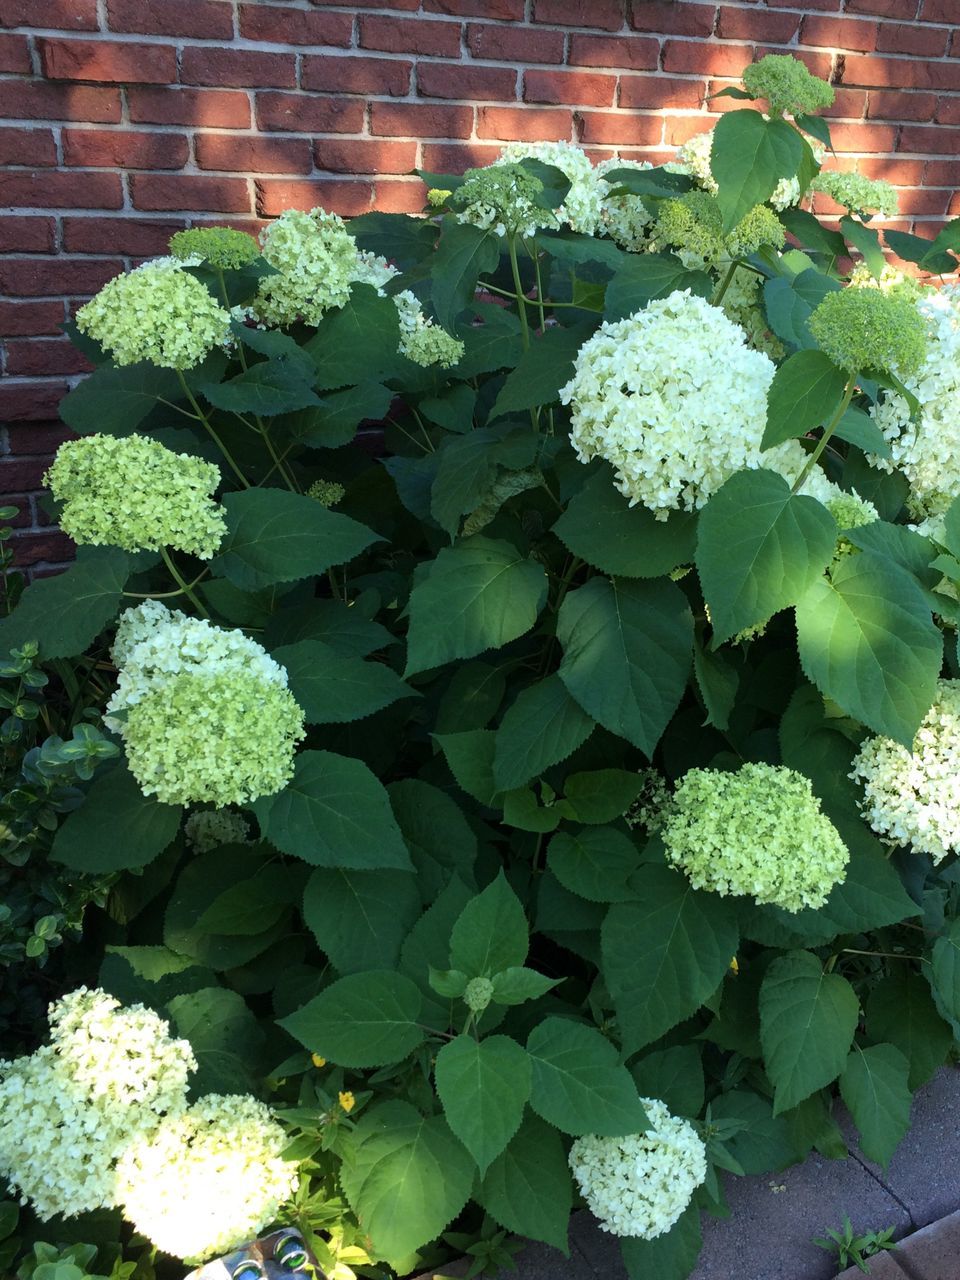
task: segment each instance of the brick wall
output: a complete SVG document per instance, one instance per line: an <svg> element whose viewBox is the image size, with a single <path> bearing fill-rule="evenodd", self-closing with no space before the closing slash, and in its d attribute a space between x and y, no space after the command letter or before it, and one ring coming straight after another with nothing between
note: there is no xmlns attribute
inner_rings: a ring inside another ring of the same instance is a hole
<svg viewBox="0 0 960 1280"><path fill-rule="evenodd" d="M901 188L901 229L928 232L960 211L960 0L421 0L383 0L351 5L317 0L0 0L0 207L0 360L0 490L20 504L18 551L21 562L42 569L69 555L69 541L45 525L35 497L46 460L58 441L57 401L85 366L58 331L67 314L120 269L165 250L170 233L183 226L226 221L251 228L287 207L320 204L348 216L369 209L418 211L423 190L411 167L456 171L493 158L505 140L573 139L595 152L658 160L713 120L707 98L763 51L790 51L837 87L831 130L840 157Z"/></svg>

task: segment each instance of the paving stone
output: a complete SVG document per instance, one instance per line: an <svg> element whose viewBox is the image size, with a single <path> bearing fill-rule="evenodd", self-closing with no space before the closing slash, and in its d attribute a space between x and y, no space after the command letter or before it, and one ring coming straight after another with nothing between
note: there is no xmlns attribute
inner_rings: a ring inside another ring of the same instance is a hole
<svg viewBox="0 0 960 1280"><path fill-rule="evenodd" d="M887 1252L870 1258L866 1260L869 1267L869 1280L914 1280L914 1277L908 1277L907 1273L899 1266L895 1254ZM835 1280L864 1280L864 1272L856 1266L852 1266L836 1276Z"/></svg>
<svg viewBox="0 0 960 1280"><path fill-rule="evenodd" d="M902 1268L912 1280L956 1280L960 1270L960 1210L915 1233L906 1240L899 1251Z"/></svg>

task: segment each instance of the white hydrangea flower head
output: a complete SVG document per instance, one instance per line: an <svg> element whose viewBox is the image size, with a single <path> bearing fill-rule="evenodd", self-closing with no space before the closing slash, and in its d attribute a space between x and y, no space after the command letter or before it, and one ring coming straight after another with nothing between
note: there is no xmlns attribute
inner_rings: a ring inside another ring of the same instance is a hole
<svg viewBox="0 0 960 1280"><path fill-rule="evenodd" d="M351 283L363 269L356 244L340 217L317 207L308 212L288 209L261 232L262 257L279 272L262 280L253 305L257 316L269 325L287 326L299 319L314 327L329 309L342 306L348 301Z"/></svg>
<svg viewBox="0 0 960 1280"><path fill-rule="evenodd" d="M249 822L239 813L226 809L197 811L189 815L184 825L184 835L188 844L196 853L201 854L226 844L243 844L249 842L251 831Z"/></svg>
<svg viewBox="0 0 960 1280"><path fill-rule="evenodd" d="M833 886L843 880L850 854L835 827L823 813L806 776L786 767L750 762L733 772L692 768L678 782L662 833L668 862L682 870L694 887L723 895L752 896L757 903L778 905L790 912L824 905Z"/></svg>
<svg viewBox="0 0 960 1280"><path fill-rule="evenodd" d="M942 514L960 493L960 286L953 283L937 290L925 289L914 303L927 329L926 355L918 372L903 379L907 389L916 396L922 409L917 420L911 420L908 402L896 393L883 392L880 401L869 411L891 447L891 459L870 456L871 463L880 470L900 469L911 485L909 504L915 515L921 519Z"/></svg>
<svg viewBox="0 0 960 1280"><path fill-rule="evenodd" d="M463 342L455 338L423 313L420 302L410 290L404 290L394 296L400 320L400 353L416 363L425 367L436 364L444 368L450 368L457 364L464 354L465 347Z"/></svg>
<svg viewBox="0 0 960 1280"><path fill-rule="evenodd" d="M257 643L235 630L227 630L163 607L158 601L149 601L122 614L112 654L119 671L117 689L107 706L105 724L122 736L129 766L145 795L156 795L161 802L176 804L211 803L220 808L280 791L293 773L295 743L304 735L304 715L287 687L287 673Z"/></svg>
<svg viewBox="0 0 960 1280"><path fill-rule="evenodd" d="M555 212L557 218L577 232L594 236L600 227L604 195L608 187L582 148L570 142L559 141L539 143L510 142L501 150L500 160L514 163L528 158L537 160L561 170L570 181L571 186L563 202Z"/></svg>
<svg viewBox="0 0 960 1280"><path fill-rule="evenodd" d="M62 529L79 544L112 545L131 550L171 547L207 560L215 554L226 532L225 512L211 497L221 480L219 467L196 457L171 451L157 441L135 434L123 438L96 434L69 441L61 445L44 480L63 507L60 521Z"/></svg>
<svg viewBox="0 0 960 1280"><path fill-rule="evenodd" d="M110 281L75 314L78 330L97 341L119 366L146 361L160 367L184 370L194 367L227 338L231 315L215 301L208 288L183 268L188 264L170 256L149 262Z"/></svg>
<svg viewBox="0 0 960 1280"><path fill-rule="evenodd" d="M660 1099L641 1098L650 1126L644 1133L619 1137L581 1136L573 1142L567 1159L581 1193L602 1229L618 1236L654 1239L670 1230L685 1210L698 1186L704 1182L707 1174L706 1148L690 1122L672 1115Z"/></svg>
<svg viewBox="0 0 960 1280"><path fill-rule="evenodd" d="M866 739L854 761L850 777L862 784L861 813L868 824L887 844L909 846L916 852L928 853L936 863L960 849L960 680L940 680L935 701L921 723L910 751L901 744L880 736Z"/></svg>
<svg viewBox="0 0 960 1280"><path fill-rule="evenodd" d="M227 1252L255 1237L275 1219L281 1204L295 1191L298 1183L297 1165L280 1158L288 1138L267 1107L250 1096L210 1094L179 1114L167 1117L149 1139L132 1143L121 1157L117 1168L116 1197L135 1229L166 1253L194 1264Z"/></svg>
<svg viewBox="0 0 960 1280"><path fill-rule="evenodd" d="M642 251L648 247L654 218L640 197L630 194L619 196L602 194L599 229L607 234L619 247L632 252ZM652 168L651 162L612 158L601 162L595 169L600 178L619 169L643 170ZM614 188L602 182L601 187L602 192L610 192Z"/></svg>
<svg viewBox="0 0 960 1280"><path fill-rule="evenodd" d="M482 230L491 230L499 236L518 234L522 237L531 237L541 228L556 228L560 225L556 213L539 205L537 200L544 187L540 179L516 163L501 161L484 167L468 170L460 187L452 195L451 204L458 222L475 226Z"/></svg>

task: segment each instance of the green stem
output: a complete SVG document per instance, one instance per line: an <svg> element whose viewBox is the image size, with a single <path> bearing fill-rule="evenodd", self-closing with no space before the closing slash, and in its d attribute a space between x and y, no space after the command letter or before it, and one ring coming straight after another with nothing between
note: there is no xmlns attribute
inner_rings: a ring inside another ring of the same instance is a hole
<svg viewBox="0 0 960 1280"><path fill-rule="evenodd" d="M524 294L519 269L516 244L516 233L508 236L508 249L515 289L518 300L526 304L527 300ZM518 310L521 327L522 338L524 350L529 350L530 344L530 337L525 305L521 305Z"/></svg>
<svg viewBox="0 0 960 1280"><path fill-rule="evenodd" d="M182 370L176 370L182 387L198 418L202 423L214 441L243 487L248 489L250 485L237 464L222 441L190 389L183 374Z"/></svg>
<svg viewBox="0 0 960 1280"><path fill-rule="evenodd" d="M505 290L484 281L480 287L483 292L493 293L516 302L523 302L527 307L540 309L538 301L528 298L523 295L518 296L515 292ZM583 309L580 305L572 302L562 302L543 299L543 307L551 309L562 308Z"/></svg>
<svg viewBox="0 0 960 1280"><path fill-rule="evenodd" d="M537 301L539 310L540 322L540 330L541 336L545 331L545 326L546 322L541 271L539 260L533 249L528 246L527 247L534 264L537 293Z"/></svg>
<svg viewBox="0 0 960 1280"><path fill-rule="evenodd" d="M192 584L186 582L175 565L167 549L162 546L161 555L170 573L180 588L182 593L186 595L201 616L209 620L209 613L197 596L193 593Z"/></svg>
<svg viewBox="0 0 960 1280"><path fill-rule="evenodd" d="M850 948L844 948L841 954L853 954L867 956L875 956L885 958L893 958L907 960L922 960L924 957L905 953L893 953L878 951L869 951Z"/></svg>
<svg viewBox="0 0 960 1280"><path fill-rule="evenodd" d="M736 270L740 264L738 259L734 259L728 268L723 279L720 284L718 289L711 301L712 306L719 306L732 280Z"/></svg>
<svg viewBox="0 0 960 1280"><path fill-rule="evenodd" d="M849 405L855 390L858 375L855 371L849 376L841 402L831 420L825 428L821 437L793 486L791 491L794 495L800 490L813 467L817 462L828 444L839 422Z"/></svg>
<svg viewBox="0 0 960 1280"><path fill-rule="evenodd" d="M139 593L126 591L122 591L122 595L130 598L149 599L163 599L175 597L184 594L184 588L178 588L177 590L163 593ZM207 570L205 568L194 580L187 585L191 589L200 583L207 574Z"/></svg>

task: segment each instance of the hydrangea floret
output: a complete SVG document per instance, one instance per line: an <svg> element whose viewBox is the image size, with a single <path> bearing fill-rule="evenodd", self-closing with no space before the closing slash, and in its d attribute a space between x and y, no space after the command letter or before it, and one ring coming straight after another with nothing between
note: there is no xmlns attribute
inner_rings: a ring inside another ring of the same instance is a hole
<svg viewBox="0 0 960 1280"><path fill-rule="evenodd" d="M773 212L765 206L759 205L750 210L728 235L724 235L722 214L718 200L706 191L690 191L676 198L662 201L653 233L656 242L694 256L709 265L716 265L721 258L746 257L765 245L781 249L785 242L784 228Z"/></svg>
<svg viewBox="0 0 960 1280"><path fill-rule="evenodd" d="M172 257L147 263L126 274L113 278L75 315L78 331L96 340L119 366L145 362L182 371L194 367L228 337L231 314L217 303L207 288Z"/></svg>
<svg viewBox="0 0 960 1280"><path fill-rule="evenodd" d="M587 1135L576 1138L569 1151L569 1163L580 1192L603 1230L619 1236L652 1240L670 1230L687 1207L697 1187L705 1181L707 1173L706 1147L689 1121L673 1116L661 1100L644 1097L641 1101L650 1124L645 1133L615 1137Z"/></svg>
<svg viewBox="0 0 960 1280"><path fill-rule="evenodd" d="M170 239L169 246L172 256L182 260L198 259L207 261L212 267L222 270L240 268L254 261L261 254L256 240L245 232L225 227L207 227L203 228L192 228L176 232Z"/></svg>
<svg viewBox="0 0 960 1280"><path fill-rule="evenodd" d="M850 777L861 783L864 790L859 805L866 822L887 844L909 846L916 852L929 854L936 863L960 849L960 680L940 680L933 705L923 719L910 749L890 739L875 735L866 739L854 760Z"/></svg>
<svg viewBox="0 0 960 1280"><path fill-rule="evenodd" d="M678 782L662 833L668 861L685 873L695 888L709 890L722 895L751 896L757 903L777 905L790 912L824 905L834 885L843 881L850 854L835 827L824 814L807 778L790 768L750 762L733 773L710 769L690 769Z"/></svg>
<svg viewBox="0 0 960 1280"><path fill-rule="evenodd" d="M874 276L865 262L861 261L854 266L848 277L848 283L850 287L879 289L883 293L893 293L904 297L913 302L917 302L923 296L935 296L930 289L924 287L917 278L911 276L888 264L884 265L878 278Z"/></svg>
<svg viewBox="0 0 960 1280"><path fill-rule="evenodd" d="M287 210L260 232L263 257L277 272L261 281L253 306L258 317L268 325L287 326L299 320L315 326L329 309L343 306L348 301L351 282L357 278L358 250L342 219L318 207L309 211Z"/></svg>
<svg viewBox="0 0 960 1280"><path fill-rule="evenodd" d="M241 844L249 842L251 831L249 822L239 813L226 809L202 810L190 814L184 825L184 836L189 846L199 855L226 844Z"/></svg>
<svg viewBox="0 0 960 1280"><path fill-rule="evenodd" d="M115 1196L134 1227L162 1251L194 1264L231 1250L258 1235L263 1227L275 1220L281 1203L293 1193L298 1183L297 1165L281 1158L287 1136L264 1104L249 1096L208 1094L182 1112L166 1117L148 1139L131 1142L118 1161Z"/></svg>
<svg viewBox="0 0 960 1280"><path fill-rule="evenodd" d="M484 230L492 230L499 235L533 236L540 228L556 228L559 224L556 213L535 203L543 189L542 181L518 163L504 162L467 170L463 182L451 196L450 201L459 222L472 225Z"/></svg>
<svg viewBox="0 0 960 1280"><path fill-rule="evenodd" d="M328 509L335 506L342 500L346 491L343 485L337 482L324 479L318 479L311 484L306 491L306 496L312 498Z"/></svg>
<svg viewBox="0 0 960 1280"><path fill-rule="evenodd" d="M129 766L145 795L156 795L160 802L174 804L209 803L220 807L279 792L293 773L294 747L304 732L304 715L287 687L287 673L257 643L236 630L225 630L163 606L155 600L123 613L112 653L119 670L117 690L109 702L105 722L122 736Z"/></svg>
<svg viewBox="0 0 960 1280"><path fill-rule="evenodd" d="M746 90L756 98L766 99L772 115L781 116L785 113L810 115L831 106L835 96L833 88L825 81L813 75L799 59L791 56L770 54L745 68L742 79Z"/></svg>
<svg viewBox="0 0 960 1280"><path fill-rule="evenodd" d="M811 184L811 188L827 195L850 212L860 216L877 213L886 218L895 217L899 211L899 201L895 187L883 180L872 180L854 171L822 170Z"/></svg>
<svg viewBox="0 0 960 1280"><path fill-rule="evenodd" d="M821 349L839 366L852 374L864 370L892 373L901 377L915 374L924 361L927 345L925 327L916 307L905 297L872 289L848 288L828 293L812 313L808 321L810 330Z"/></svg>
<svg viewBox="0 0 960 1280"><path fill-rule="evenodd" d="M155 440L134 434L124 437L92 435L63 443L44 479L56 499L62 503L61 526L78 544L114 545L128 550L174 548L207 560L215 554L226 532L224 511L211 497L221 480L218 466L191 455L174 453Z"/></svg>
<svg viewBox="0 0 960 1280"><path fill-rule="evenodd" d="M555 220L570 226L572 230L587 235L595 235L600 227L602 208L606 185L600 177L598 171L581 147L566 141L538 143L513 142L506 145L501 152L500 160L513 163L528 159L534 159L560 170L570 182L570 187L562 203L555 211Z"/></svg>

